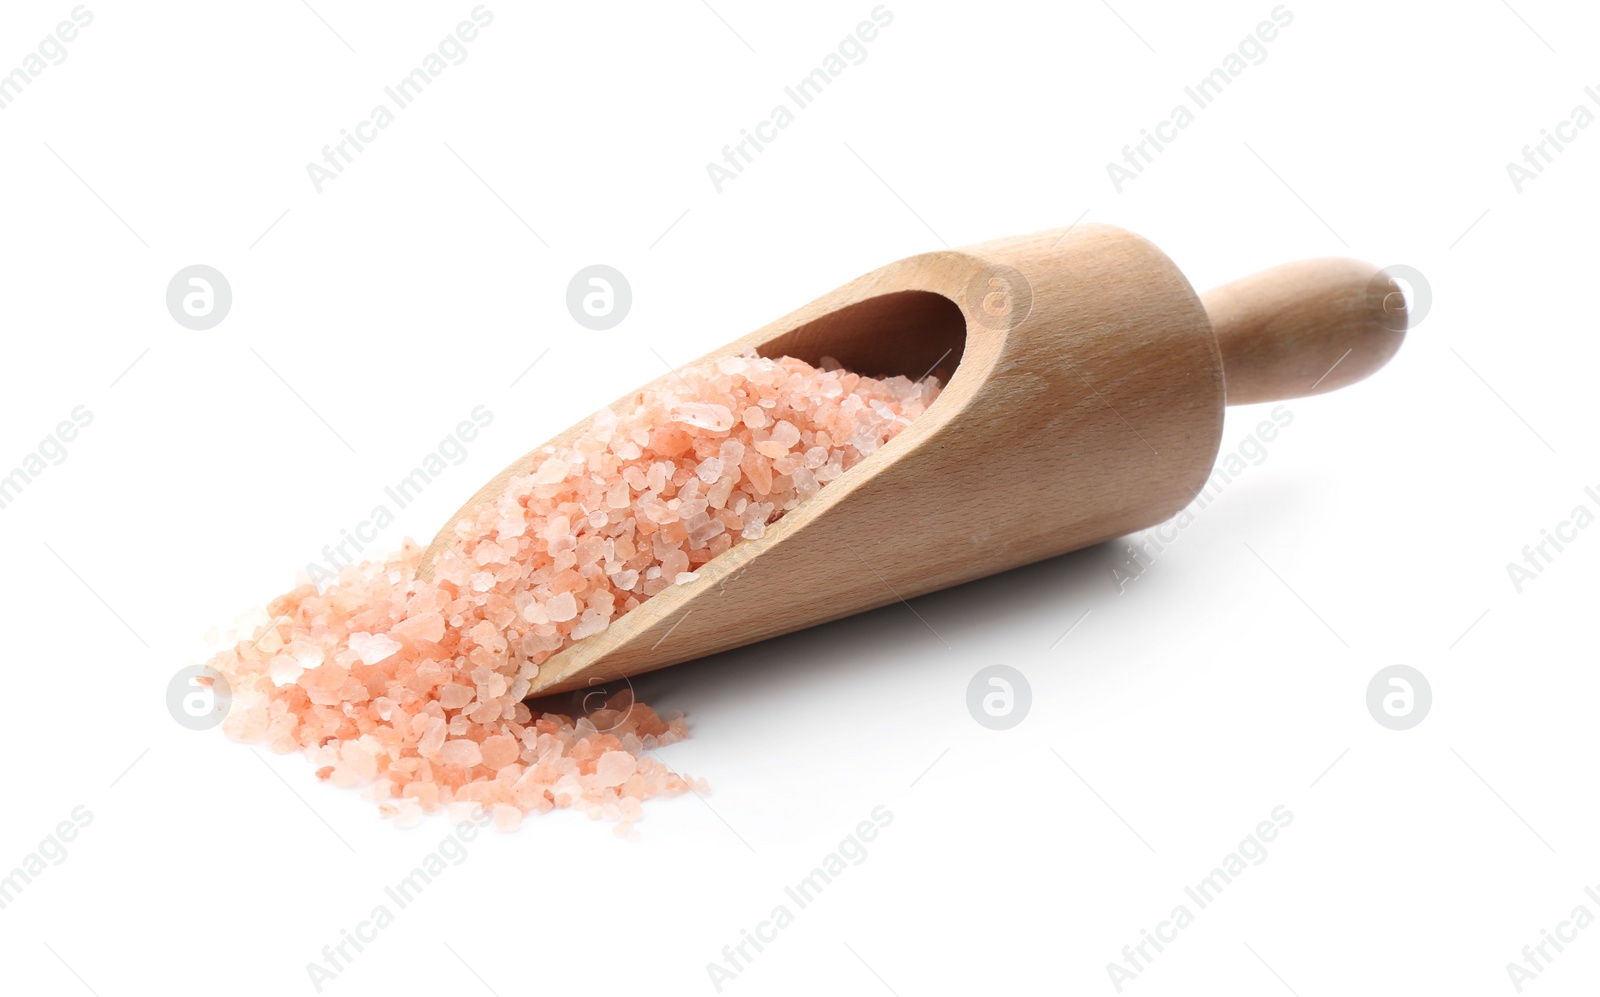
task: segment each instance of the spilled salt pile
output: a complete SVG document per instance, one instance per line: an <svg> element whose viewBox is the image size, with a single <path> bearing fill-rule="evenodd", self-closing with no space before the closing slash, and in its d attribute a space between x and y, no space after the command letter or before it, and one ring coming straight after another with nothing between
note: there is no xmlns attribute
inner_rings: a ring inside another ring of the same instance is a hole
<svg viewBox="0 0 1600 997"><path fill-rule="evenodd" d="M235 702L223 729L241 740L265 740L275 752L305 751L322 777L342 786L365 785L383 814L408 825L453 803L482 804L507 831L529 813L571 806L629 829L645 798L684 793L692 784L646 752L687 736L682 716L660 717L624 689L588 715L534 714L523 700L542 661L593 634L670 585L694 582L694 570L739 542L760 538L770 524L893 438L936 399L938 382L870 378L789 358L766 360L751 353L693 367L636 396L625 412L604 411L568 446L544 448L498 497L452 527L460 543L438 556L431 581L418 578L422 550L410 542L393 558L348 567L324 591L305 584L268 605L271 621L209 663L231 683Z"/></svg>

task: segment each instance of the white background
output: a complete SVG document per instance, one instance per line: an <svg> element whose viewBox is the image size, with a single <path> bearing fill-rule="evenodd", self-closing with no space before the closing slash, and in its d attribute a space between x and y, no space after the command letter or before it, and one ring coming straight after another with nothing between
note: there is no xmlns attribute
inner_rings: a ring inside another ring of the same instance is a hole
<svg viewBox="0 0 1600 997"><path fill-rule="evenodd" d="M1123 992L1142 994L1515 994L1505 967L1600 885L1594 786L1595 601L1600 529L1590 528L1519 594L1505 568L1600 486L1595 450L1594 186L1600 127L1590 127L1518 194L1505 168L1600 86L1594 11L1549 0L1441 4L1291 0L1294 23L1121 194L1105 171L1268 15L1270 1L887 4L895 19L833 85L719 194L704 170L870 14L871 0L775 5L729 0L555 6L493 2L494 23L320 195L305 170L450 32L473 4L91 2L95 22L0 115L0 324L5 341L0 466L9 471L79 404L95 416L68 452L1 512L8 774L0 872L20 862L80 804L94 820L0 915L0 972L12 993L312 994L306 969L448 833L443 818L397 832L355 794L318 783L307 764L183 729L165 711L167 680L205 651L203 633L278 594L480 403L495 421L375 546L430 536L457 503L504 464L604 402L879 265L919 252L1085 220L1119 224L1153 239L1201 288L1304 255L1352 255L1422 271L1434 303L1391 366L1354 388L1292 404L1293 424L1124 592L1113 543L849 620L639 679L644 700L688 713L693 737L662 756L713 791L648 805L635 842L568 812L483 838L323 991L522 994L559 988L714 994L707 969L880 804L894 821L723 993L1116 993L1106 970L1279 804L1293 824ZM633 313L610 333L582 330L565 311L566 281L591 262L616 266L632 281ZM233 312L212 331L182 329L163 306L168 279L193 262L218 267L233 286ZM1433 712L1412 731L1382 729L1364 707L1368 679L1395 662L1419 667L1433 684ZM1010 732L981 728L964 706L969 679L996 662L1019 668L1032 684L1032 712ZM19 65L74 5L30 0L0 8L0 73ZM1589 927L1528 989L1544 996L1588 992L1600 974L1600 927ZM1221 446L1235 450L1266 412L1231 410Z"/></svg>

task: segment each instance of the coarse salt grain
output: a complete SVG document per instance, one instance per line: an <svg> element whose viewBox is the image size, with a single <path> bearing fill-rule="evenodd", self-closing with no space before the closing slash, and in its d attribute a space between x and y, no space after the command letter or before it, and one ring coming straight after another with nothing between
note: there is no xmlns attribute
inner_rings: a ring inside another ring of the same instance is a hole
<svg viewBox="0 0 1600 997"><path fill-rule="evenodd" d="M458 544L437 557L431 581L416 577L423 550L411 542L389 560L350 565L321 592L307 584L274 600L252 636L210 661L232 684L236 704L222 726L232 738L266 741L276 752L304 751L322 777L344 787L359 784L397 826L413 826L427 813L489 809L497 829L513 830L525 814L567 807L618 820L618 833L630 836L643 799L689 791L691 783L646 753L687 736L682 716L660 717L624 689L584 716L533 712L523 699L545 659L613 622L670 585L693 582L698 568L739 542L761 538L772 523L897 435L938 397L938 382L859 377L826 360L821 370L793 358L767 359L749 353L699 365L639 394L627 412L601 411L574 443L546 450L496 498L453 527Z"/></svg>

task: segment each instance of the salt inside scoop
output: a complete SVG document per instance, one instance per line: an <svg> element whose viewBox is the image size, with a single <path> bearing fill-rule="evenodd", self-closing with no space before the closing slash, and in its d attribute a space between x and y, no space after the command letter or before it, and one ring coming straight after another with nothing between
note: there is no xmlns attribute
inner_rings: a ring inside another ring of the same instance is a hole
<svg viewBox="0 0 1600 997"><path fill-rule="evenodd" d="M596 633L669 586L694 582L696 569L740 542L760 538L771 524L893 438L937 399L937 379L863 378L824 358L822 369L790 357L767 359L750 352L694 366L637 394L622 411L601 410L574 442L544 448L501 494L452 526L459 543L439 554L430 580L417 578L422 549L410 541L394 556L347 567L323 590L304 584L269 603L271 621L209 663L231 683L235 702L223 730L241 741L265 740L275 753L305 752L322 778L344 786L364 785L382 814L405 826L452 804L481 804L502 830L514 829L527 814L571 807L630 829L645 798L706 790L647 753L688 736L682 715L659 716L626 690L576 701L572 713L533 712L524 700L540 665L552 655Z"/></svg>

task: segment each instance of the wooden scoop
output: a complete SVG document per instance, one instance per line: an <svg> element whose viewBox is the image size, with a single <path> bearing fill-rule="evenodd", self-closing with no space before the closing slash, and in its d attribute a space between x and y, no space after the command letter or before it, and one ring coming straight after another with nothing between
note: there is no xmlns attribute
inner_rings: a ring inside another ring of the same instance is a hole
<svg viewBox="0 0 1600 997"><path fill-rule="evenodd" d="M1407 325L1400 287L1369 264L1334 258L1290 263L1218 288L1202 300L1167 256L1139 236L1108 226L1084 225L908 258L864 275L811 304L701 359L736 355L749 348L766 357L793 356L817 365L828 354L854 372L876 376L937 374L946 386L934 405L891 441L751 540L738 544L699 569L697 581L671 587L540 665L533 695L561 692L646 672L861 612L1105 541L1163 522L1195 498L1210 474L1221 438L1224 405L1320 394L1363 379L1395 355ZM535 466L537 449L485 484L433 541L423 557L424 578L438 552L459 542L452 525ZM590 424L587 419L549 442L563 446Z"/></svg>

